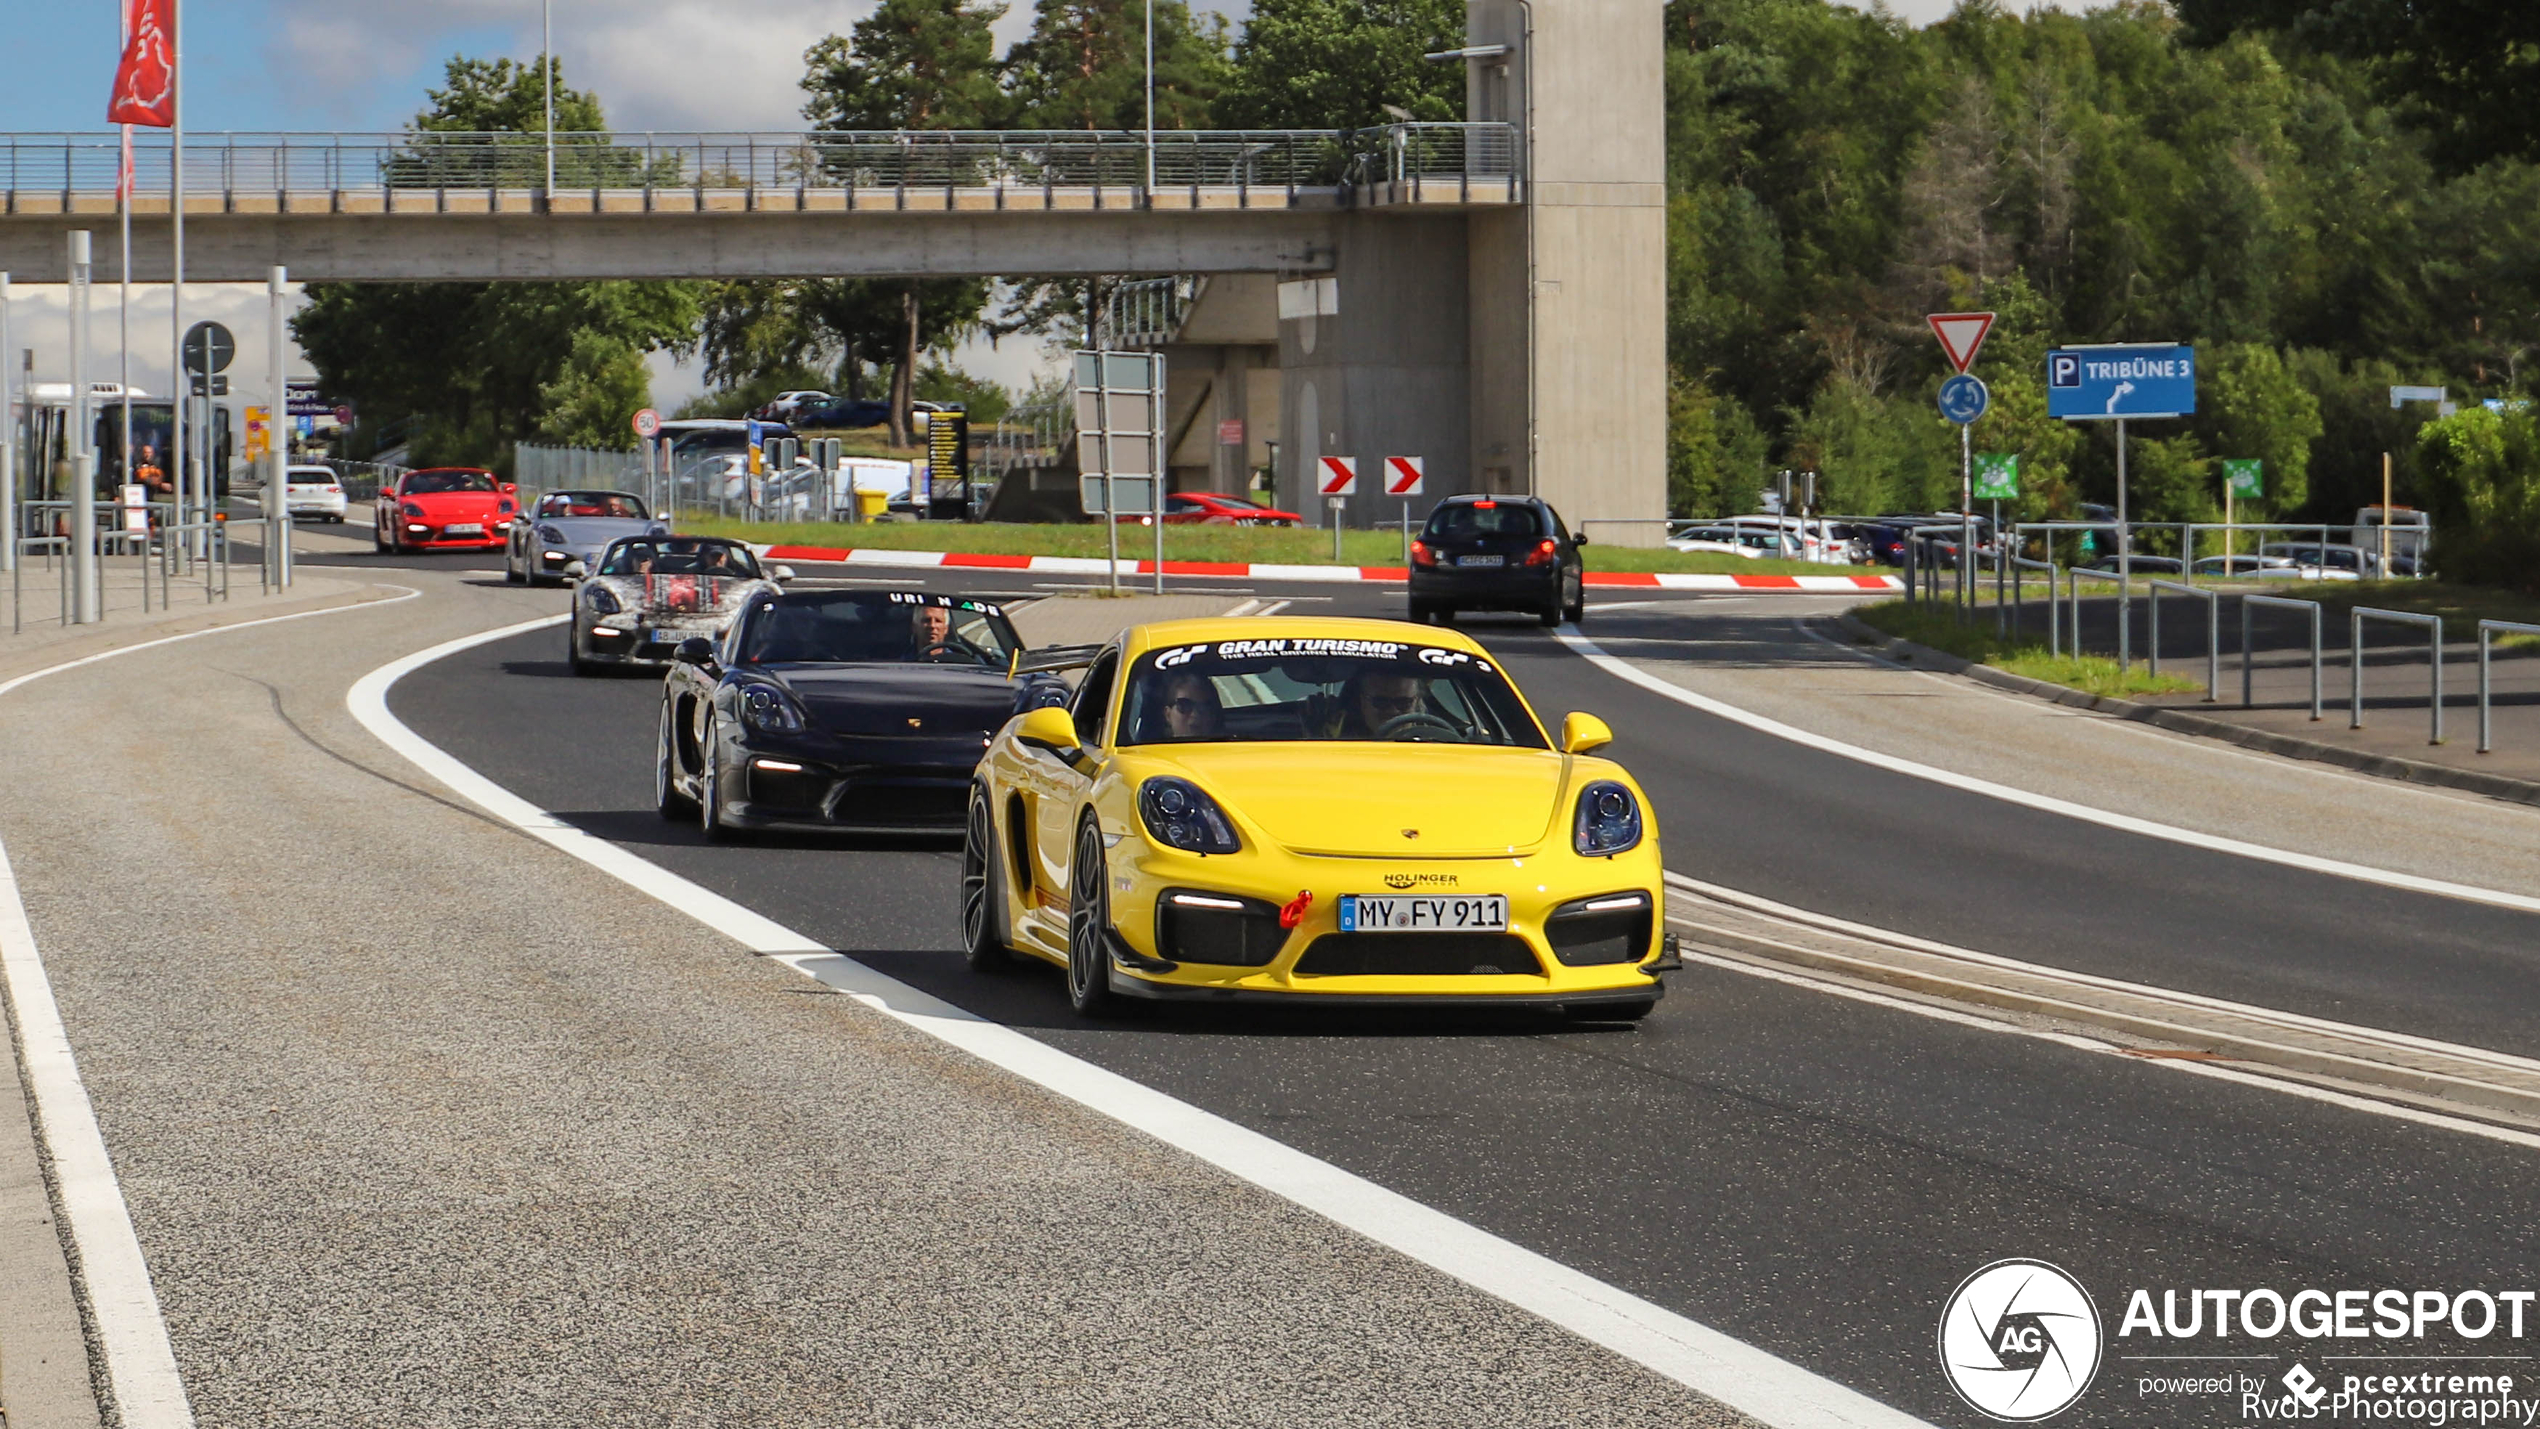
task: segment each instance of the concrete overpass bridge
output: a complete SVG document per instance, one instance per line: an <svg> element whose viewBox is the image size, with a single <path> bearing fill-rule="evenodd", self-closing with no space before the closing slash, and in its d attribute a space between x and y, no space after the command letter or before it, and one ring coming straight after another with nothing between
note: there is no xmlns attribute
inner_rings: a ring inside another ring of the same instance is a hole
<svg viewBox="0 0 2540 1429"><path fill-rule="evenodd" d="M1574 521L1664 514L1662 58L1658 0L1567 0L1558 7L1469 0L1468 121L1362 130L1158 133L1028 132L557 135L552 174L541 136L427 133L191 135L186 150L186 275L190 281L260 281L275 264L306 281L449 281L802 277L1253 275L1284 283L1276 312L1245 341L1276 351L1277 384L1243 412L1252 438L1274 430L1281 501L1321 516L1310 482L1321 455L1426 457L1429 493L1540 490ZM0 135L0 268L22 282L63 281L65 232L91 229L98 274L117 273L114 135ZM137 148L133 272L143 282L169 277L169 149L143 141ZM1362 493L1346 516L1355 524L1395 518L1396 501ZM1241 480L1241 461L1207 462L1213 486Z"/></svg>

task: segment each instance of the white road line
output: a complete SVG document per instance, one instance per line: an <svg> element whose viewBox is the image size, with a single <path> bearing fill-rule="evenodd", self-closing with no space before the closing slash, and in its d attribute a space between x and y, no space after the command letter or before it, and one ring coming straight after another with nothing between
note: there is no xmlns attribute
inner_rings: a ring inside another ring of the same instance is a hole
<svg viewBox="0 0 2540 1429"><path fill-rule="evenodd" d="M364 675L346 695L351 714L391 749L492 814L756 951L771 956L888 1016L1159 1140L1779 1429L1915 1429L1923 1422L1768 1353L1227 1120L984 1019L871 969L724 897L557 818L496 784L408 729L387 707L387 693L404 674L449 655L556 623L555 617L491 630L415 652Z"/></svg>
<svg viewBox="0 0 2540 1429"><path fill-rule="evenodd" d="M1571 625L1557 628L1555 638L1599 669L1668 699L1802 746L1967 792L2127 832L2208 850L2383 886L2527 912L2540 912L2540 897L2431 878L2247 842L2084 805L1931 766L1808 731L1686 689L1608 653Z"/></svg>
<svg viewBox="0 0 2540 1429"><path fill-rule="evenodd" d="M1796 970L1772 967L1688 948L1683 958L1727 971L1980 1030L2048 1042L2085 1052L2124 1057L2127 1063L2201 1076L2529 1149L2540 1149L2540 1134L2420 1109L2214 1063L2181 1058L2129 1056L2121 1046L2065 1032L2023 1026L1950 1008L1884 994Z"/></svg>
<svg viewBox="0 0 2540 1429"><path fill-rule="evenodd" d="M0 968L18 1035L18 1052L78 1262L77 1271L96 1329L115 1409L125 1429L186 1429L195 1422L141 1248L56 1003L6 850L0 847ZM57 664L0 683L0 696L47 676L187 640L289 621L359 611L413 599L422 592L409 590L391 599L263 618L160 638Z"/></svg>

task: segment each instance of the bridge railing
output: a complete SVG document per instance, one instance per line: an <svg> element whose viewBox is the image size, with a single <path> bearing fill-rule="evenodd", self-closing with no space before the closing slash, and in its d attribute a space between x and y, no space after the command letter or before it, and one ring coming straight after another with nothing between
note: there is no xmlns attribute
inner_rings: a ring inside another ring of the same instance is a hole
<svg viewBox="0 0 2540 1429"><path fill-rule="evenodd" d="M555 191L822 189L1145 188L1150 146L1141 131L1033 131L1029 130L763 133L558 133L554 150ZM189 136L183 158L186 191L197 195L476 189L535 192L546 187L547 149L541 134L412 131L395 133L220 133ZM1507 124L1405 124L1365 130L1159 131L1152 142L1155 189L1300 189L1434 178L1520 179L1517 131ZM112 133L0 134L0 191L13 196L113 193L120 160L119 141ZM169 191L171 150L154 135L135 140L135 192L152 201Z"/></svg>

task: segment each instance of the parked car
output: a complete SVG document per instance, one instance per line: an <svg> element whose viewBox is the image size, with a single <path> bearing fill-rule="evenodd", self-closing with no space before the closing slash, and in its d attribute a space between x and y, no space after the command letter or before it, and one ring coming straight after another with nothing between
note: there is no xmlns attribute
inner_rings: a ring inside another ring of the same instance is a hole
<svg viewBox="0 0 2540 1429"><path fill-rule="evenodd" d="M1461 495L1446 498L1434 508L1420 538L1412 542L1408 592L1410 616L1416 622L1446 622L1462 609L1531 611L1546 625L1578 621L1583 613L1583 564L1578 550L1587 537L1570 533L1553 508L1538 498Z"/></svg>
<svg viewBox="0 0 2540 1429"><path fill-rule="evenodd" d="M1668 549L1686 552L1704 552L1735 555L1746 559L1757 559L1769 554L1774 544L1771 533L1715 525L1682 528L1665 543Z"/></svg>
<svg viewBox="0 0 2540 1429"><path fill-rule="evenodd" d="M1172 493L1166 497L1164 521L1168 524L1227 524L1251 526L1302 526L1302 517L1295 513L1266 507L1242 497L1214 492L1191 491Z"/></svg>
<svg viewBox="0 0 2540 1429"><path fill-rule="evenodd" d="M2126 559L2133 576L2160 576L2181 574L2184 569L2182 561L2175 557L2134 553ZM2114 574L2119 572L2119 556L2111 554L2102 557L2081 568Z"/></svg>
<svg viewBox="0 0 2540 1429"><path fill-rule="evenodd" d="M2294 579L2299 578L2299 565L2287 557L2243 554L2200 558L2192 567L2193 574L2206 577Z"/></svg>
<svg viewBox="0 0 2540 1429"><path fill-rule="evenodd" d="M2387 550L2394 559L2404 556L2414 562L2422 559L2431 540L2431 524L2429 512L2397 505L2386 507L2376 505L2358 508L2350 535L2353 546L2378 556L2383 547L2383 531L2387 529Z"/></svg>
<svg viewBox="0 0 2540 1429"><path fill-rule="evenodd" d="M2306 578L2346 581L2363 580L2372 563L2369 555L2350 545L2307 543L2268 543L2261 548L2261 555L2288 559L2298 566L2318 574Z"/></svg>
<svg viewBox="0 0 2540 1429"><path fill-rule="evenodd" d="M786 420L804 407L833 401L831 395L825 392L809 390L779 392L775 399L756 410L752 415L762 419Z"/></svg>

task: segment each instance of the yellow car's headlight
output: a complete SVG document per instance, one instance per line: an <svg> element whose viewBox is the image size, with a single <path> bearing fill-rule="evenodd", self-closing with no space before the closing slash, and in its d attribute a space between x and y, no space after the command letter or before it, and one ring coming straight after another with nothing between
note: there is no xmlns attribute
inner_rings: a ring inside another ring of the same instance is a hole
<svg viewBox="0 0 2540 1429"><path fill-rule="evenodd" d="M1228 819L1212 798L1189 781L1171 776L1150 777L1139 787L1138 804L1143 822L1152 838L1170 847L1203 854L1230 854L1240 851L1241 843Z"/></svg>
<svg viewBox="0 0 2540 1429"><path fill-rule="evenodd" d="M1638 802L1628 787L1616 781L1602 780L1589 784L1579 795L1574 823L1574 849L1583 856L1604 857L1626 852L1641 842L1643 822Z"/></svg>

